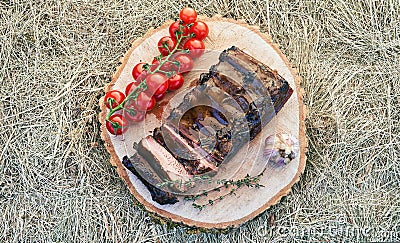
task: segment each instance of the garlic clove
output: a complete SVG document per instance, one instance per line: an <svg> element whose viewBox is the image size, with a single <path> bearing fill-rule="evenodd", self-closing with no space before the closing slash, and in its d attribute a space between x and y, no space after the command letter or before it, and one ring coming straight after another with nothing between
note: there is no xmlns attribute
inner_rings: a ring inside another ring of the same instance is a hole
<svg viewBox="0 0 400 243"><path fill-rule="evenodd" d="M285 165L291 162L295 158L299 155L299 144L297 138L292 135L283 133L278 133L267 137L265 141L264 156L268 161L280 166Z"/></svg>

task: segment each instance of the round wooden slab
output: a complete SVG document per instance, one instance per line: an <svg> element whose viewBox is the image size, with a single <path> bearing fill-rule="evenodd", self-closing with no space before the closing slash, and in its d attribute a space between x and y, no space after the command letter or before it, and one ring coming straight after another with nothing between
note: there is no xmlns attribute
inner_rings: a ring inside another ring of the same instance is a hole
<svg viewBox="0 0 400 243"><path fill-rule="evenodd" d="M268 168L261 178L259 183L265 186L260 188L241 187L234 195L230 195L201 211L193 207L191 202L179 197L179 202L172 205L161 205L153 201L147 188L130 172L125 169L121 162L123 156L132 155L134 151L132 145L148 135L156 127L161 125L161 119L164 112L168 113L168 100L180 92L174 92L169 94L159 107L147 115L144 123L129 127L127 133L122 136L114 136L108 133L105 127L105 116L108 111L103 102L104 96L99 101L102 111L99 116L101 124L101 135L105 142L106 147L111 156L110 163L117 167L118 174L123 178L132 194L148 210L173 221L204 228L217 228L236 227L266 210L270 206L277 203L282 197L288 194L293 184L297 182L305 167L306 158L305 154L306 148L305 127L304 122L306 110L303 104L303 91L300 87L300 79L297 75L297 72L267 34L261 33L257 27L250 26L243 22L216 16L212 18L198 17L208 24L210 31L209 36L205 41L206 49L222 51L234 45L273 69L286 79L294 91L291 97L274 119L272 127L267 126L250 144L249 149L257 145L263 144L263 138L276 132L292 134L299 140L301 154L282 169ZM113 76L112 82L105 87L105 92L116 89L124 92L126 85L133 81L131 71L134 65L140 61L151 62L154 56L158 56L157 43L162 36L168 35L168 27L173 21L169 21L158 28L149 30L144 37L137 40L133 43L132 47L121 60L122 64ZM194 80L198 78L199 72L191 72L185 76L185 86L194 85L186 80ZM197 61L208 68L211 64L216 64L215 60L202 60ZM251 159L257 161L262 159L256 157Z"/></svg>

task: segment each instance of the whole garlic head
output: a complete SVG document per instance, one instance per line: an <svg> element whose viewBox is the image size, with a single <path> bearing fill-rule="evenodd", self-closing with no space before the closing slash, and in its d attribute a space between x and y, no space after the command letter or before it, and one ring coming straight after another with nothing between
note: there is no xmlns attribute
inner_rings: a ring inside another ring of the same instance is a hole
<svg viewBox="0 0 400 243"><path fill-rule="evenodd" d="M268 162L272 162L278 165L285 165L287 164L299 155L299 144L297 139L293 135L282 133L277 133L266 138L265 143L264 155Z"/></svg>

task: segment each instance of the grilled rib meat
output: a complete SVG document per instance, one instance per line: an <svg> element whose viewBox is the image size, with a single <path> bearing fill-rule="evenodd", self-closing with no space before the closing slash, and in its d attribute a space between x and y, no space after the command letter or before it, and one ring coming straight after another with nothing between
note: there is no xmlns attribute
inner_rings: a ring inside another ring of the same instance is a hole
<svg viewBox="0 0 400 243"><path fill-rule="evenodd" d="M243 87L258 95L269 95L270 98L275 108L275 112L278 113L293 93L293 89L289 85L287 81L274 70L242 51L233 45L232 47L224 51L219 58L220 62L212 67L211 70L217 72L228 75L230 77L240 76L243 81Z"/></svg>
<svg viewBox="0 0 400 243"><path fill-rule="evenodd" d="M181 104L174 108L163 125L153 131L153 135L142 139L137 147L137 153L131 158L135 160L134 164L124 163L127 168L139 175L139 179L146 180L145 185L150 191L154 200L161 204L170 203L174 204L177 200L173 193L163 191L153 186L161 181L174 180L188 181L194 175L216 172L221 163L230 159L248 141L254 139L261 130L281 109L293 92L288 83L276 72L235 47L231 47L220 55L218 63L210 68L208 73L201 74L196 86L185 95ZM181 188L180 192L186 190Z"/></svg>

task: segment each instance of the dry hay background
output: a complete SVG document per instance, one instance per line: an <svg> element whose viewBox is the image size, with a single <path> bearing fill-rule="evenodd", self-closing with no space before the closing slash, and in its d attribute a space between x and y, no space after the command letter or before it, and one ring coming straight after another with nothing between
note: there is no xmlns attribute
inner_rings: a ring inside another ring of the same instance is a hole
<svg viewBox="0 0 400 243"><path fill-rule="evenodd" d="M189 3L185 1L123 1L77 0L49 1L45 0L17 1L0 0L0 193L0 241L15 242L21 241L94 242L102 241L199 242L253 242L265 240L282 241L290 240L299 241L355 241L400 240L400 166L399 162L400 140L400 2L395 0L301 1L231 1L223 0ZM181 7L189 4L208 17L217 14L236 19L243 19L269 33L299 70L303 79L309 113L307 124L309 147L306 171L288 196L254 220L233 231L213 234L207 233L193 234L185 227L173 227L152 223L151 217L139 207L108 161L109 157L99 137L98 100L103 94L103 88L119 63L119 59L129 48L134 39L143 35L149 27L156 27L166 20L175 17ZM292 237L290 227L300 230L297 238ZM367 236L357 234L357 229L363 229Z"/></svg>

